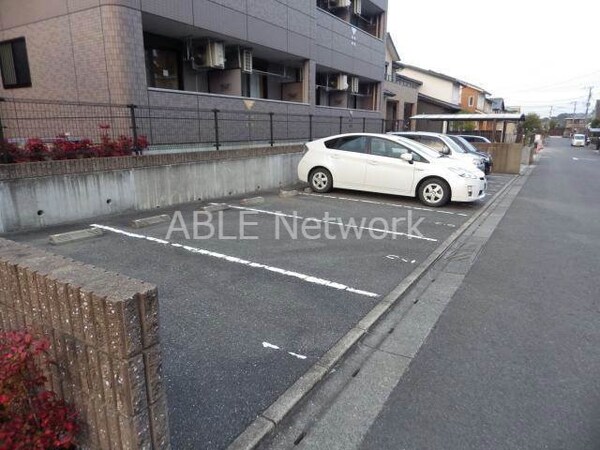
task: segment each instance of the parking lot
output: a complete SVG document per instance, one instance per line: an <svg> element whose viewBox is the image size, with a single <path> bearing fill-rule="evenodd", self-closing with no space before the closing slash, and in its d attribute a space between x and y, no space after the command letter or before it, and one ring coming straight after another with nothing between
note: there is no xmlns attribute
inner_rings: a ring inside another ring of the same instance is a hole
<svg viewBox="0 0 600 450"><path fill-rule="evenodd" d="M148 212L101 218L94 221L15 235L7 237L97 266L157 284L159 290L163 368L166 380L173 448L224 448L289 387L371 309L434 251L444 241L499 191L514 176L501 174L488 176L488 195L484 200L470 204L451 204L439 209L426 208L414 199L337 190L324 195L302 192L292 197L281 197L275 192L261 194L265 202L244 205L239 199L221 199L213 202L228 205L228 210L193 215L208 203L202 202L157 210L156 214L167 214L175 220L140 229L130 228L131 219L154 215ZM58 246L48 244L48 235L91 226L104 229L104 236Z"/></svg>

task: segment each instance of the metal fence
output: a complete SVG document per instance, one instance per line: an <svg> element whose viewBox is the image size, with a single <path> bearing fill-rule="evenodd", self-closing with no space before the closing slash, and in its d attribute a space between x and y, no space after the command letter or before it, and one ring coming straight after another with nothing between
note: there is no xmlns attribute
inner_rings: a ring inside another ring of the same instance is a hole
<svg viewBox="0 0 600 450"><path fill-rule="evenodd" d="M160 106L145 106L15 99L0 99L0 138L21 145L31 138L38 138L50 142L60 136L71 140L86 139L98 144L104 137L116 139L122 136L130 137L136 142L138 137L144 136L148 141L152 150L172 150L176 151L220 149L224 147L244 144L267 145L308 141L340 133L355 132L383 133L391 126L382 118L354 117L348 113L338 116L310 114L296 114L276 112L257 112L249 110L227 110L192 108L180 108ZM392 128L402 127L400 123L393 123Z"/></svg>

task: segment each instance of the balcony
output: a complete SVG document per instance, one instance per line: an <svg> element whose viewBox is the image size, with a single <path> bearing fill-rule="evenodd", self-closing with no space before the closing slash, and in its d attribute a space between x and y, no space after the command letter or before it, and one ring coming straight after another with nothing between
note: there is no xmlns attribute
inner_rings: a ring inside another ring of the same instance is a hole
<svg viewBox="0 0 600 450"><path fill-rule="evenodd" d="M385 81L388 82L392 83L405 87L414 89L418 89L419 85L418 83L409 80L394 73L386 73L385 77Z"/></svg>
<svg viewBox="0 0 600 450"><path fill-rule="evenodd" d="M383 39L384 29L385 24L383 19L385 11L368 0L348 0L347 2L331 0L317 0L317 7L326 12L379 39Z"/></svg>

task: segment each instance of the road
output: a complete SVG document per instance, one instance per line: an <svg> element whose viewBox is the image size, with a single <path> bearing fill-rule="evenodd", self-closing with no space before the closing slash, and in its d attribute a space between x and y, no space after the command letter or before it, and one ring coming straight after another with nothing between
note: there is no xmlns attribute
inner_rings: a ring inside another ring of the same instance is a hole
<svg viewBox="0 0 600 450"><path fill-rule="evenodd" d="M381 326L389 336L377 344L366 339L356 351L356 361L367 351L372 352L359 363L350 361L338 368L338 373L348 372L347 381L338 382L338 388L323 386L319 394L307 400L263 448L342 449L462 449L600 449L600 230L600 154L590 149L571 149L567 139L551 139L536 168L492 228L485 243L474 254L470 270L447 269L444 273L446 290L430 288L414 298L416 307L424 303L421 315L426 323L433 309L440 308L439 317L415 347L410 345L419 327L407 322L408 311ZM332 374L328 383L334 386L337 374ZM444 278L439 274L426 281ZM449 301L440 302L446 293Z"/></svg>

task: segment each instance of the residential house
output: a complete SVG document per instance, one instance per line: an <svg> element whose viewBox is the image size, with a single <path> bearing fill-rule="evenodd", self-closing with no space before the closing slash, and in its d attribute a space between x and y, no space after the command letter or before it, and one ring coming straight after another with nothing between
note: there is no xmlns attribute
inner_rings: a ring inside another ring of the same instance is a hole
<svg viewBox="0 0 600 450"><path fill-rule="evenodd" d="M504 100L504 99L499 97L497 98L491 98L489 99L491 103L491 111L494 113L503 113L507 112L507 109L505 105Z"/></svg>
<svg viewBox="0 0 600 450"><path fill-rule="evenodd" d="M581 116L569 117L565 118L565 124L564 135L569 136L576 133L582 133L586 130L588 122L584 116L580 115Z"/></svg>
<svg viewBox="0 0 600 450"><path fill-rule="evenodd" d="M387 0L320 0L289 2L274 0L51 0L1 0L0 5L0 65L2 73L1 97L138 105L154 107L172 107L273 112L279 114L341 116L347 119L382 118L382 71L385 61L385 32Z"/></svg>
<svg viewBox="0 0 600 450"><path fill-rule="evenodd" d="M491 103L488 98L491 94L484 89L467 82L463 82L463 87L461 91L461 98L460 105L463 112L473 113L477 114L478 113L482 114L491 112ZM473 122L474 130L490 131L493 129L493 125L485 121Z"/></svg>
<svg viewBox="0 0 600 450"><path fill-rule="evenodd" d="M491 94L482 88L466 82L463 82L463 86L461 90L461 95L460 106L463 111L471 113L486 113L486 99Z"/></svg>
<svg viewBox="0 0 600 450"><path fill-rule="evenodd" d="M419 89L417 107L417 114L441 114L456 113L461 110L460 104L462 87L463 88L465 83L457 79L438 72L402 63L400 63L400 75L422 83ZM421 120L416 123L416 129L422 131L426 131L443 132L443 123L438 121L431 121Z"/></svg>
<svg viewBox="0 0 600 450"><path fill-rule="evenodd" d="M385 105L386 131L398 131L411 129L410 117L417 114L418 91L423 82L401 75L398 71L400 68L400 57L389 32L386 37L386 51L385 74L385 80L383 92Z"/></svg>

